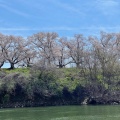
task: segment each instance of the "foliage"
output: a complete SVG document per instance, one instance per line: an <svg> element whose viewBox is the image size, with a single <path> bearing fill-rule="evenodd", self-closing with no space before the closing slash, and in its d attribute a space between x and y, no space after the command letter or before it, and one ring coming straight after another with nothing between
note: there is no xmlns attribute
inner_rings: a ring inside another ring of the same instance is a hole
<svg viewBox="0 0 120 120"><path fill-rule="evenodd" d="M52 103L59 104L79 104L83 102L85 98L90 98L90 100L94 98L94 101L97 97L97 100L101 97L108 101L112 100L112 96L114 95L114 98L119 99L115 97L115 93L119 98L119 93L120 89L119 85L119 79L118 82L116 77L116 80L112 79L108 80L103 79L102 73L101 75L99 71L99 73L96 80L92 80L87 73L88 76L85 76L81 75L81 70L77 68L65 68L57 69L59 68L47 67L35 66L31 68L19 68L12 70L2 69L0 72L0 103L3 104L18 102L22 101L23 102L29 104L35 103L37 102L41 104L54 104ZM105 97L108 96L110 97Z"/></svg>

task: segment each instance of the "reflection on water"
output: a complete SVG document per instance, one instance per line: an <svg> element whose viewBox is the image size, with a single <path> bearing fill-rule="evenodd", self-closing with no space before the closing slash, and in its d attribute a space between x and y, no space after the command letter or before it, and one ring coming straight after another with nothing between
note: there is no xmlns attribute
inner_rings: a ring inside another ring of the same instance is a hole
<svg viewBox="0 0 120 120"><path fill-rule="evenodd" d="M50 107L32 108L21 108L15 109L17 108L11 109L1 109L0 112L0 120L120 120L120 107L119 105L117 106L66 106L54 107Z"/></svg>

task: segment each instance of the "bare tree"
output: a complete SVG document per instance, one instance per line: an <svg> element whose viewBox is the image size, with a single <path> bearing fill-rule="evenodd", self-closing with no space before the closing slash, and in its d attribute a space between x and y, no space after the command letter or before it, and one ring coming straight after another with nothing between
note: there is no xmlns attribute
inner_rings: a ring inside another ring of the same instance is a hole
<svg viewBox="0 0 120 120"><path fill-rule="evenodd" d="M110 79L111 75L112 77L115 72L115 68L118 58L117 60L116 44L116 38L115 34L111 33L109 33L101 32L101 34L100 38L95 38L97 37L91 38L91 40L95 50L95 54L97 55L97 58L99 61L102 72L103 79L107 78L106 77Z"/></svg>
<svg viewBox="0 0 120 120"><path fill-rule="evenodd" d="M37 60L37 55L36 57L37 53L34 48L34 47L31 42L32 41L26 40L25 42L26 44L24 50L24 55L25 57L22 61L22 65L20 66L27 67L31 67Z"/></svg>
<svg viewBox="0 0 120 120"><path fill-rule="evenodd" d="M1 55L0 60L0 69L4 64L4 58L1 48L0 50L0 57Z"/></svg>
<svg viewBox="0 0 120 120"><path fill-rule="evenodd" d="M55 65L59 67L59 68L63 68L64 67L70 63L72 62L69 60L69 56L67 47L66 47L65 43L67 39L68 38L60 38L57 43L54 49L55 63Z"/></svg>
<svg viewBox="0 0 120 120"><path fill-rule="evenodd" d="M3 53L0 52L0 57L1 55L0 60L0 69L4 64L4 58Z"/></svg>
<svg viewBox="0 0 120 120"><path fill-rule="evenodd" d="M88 42L86 49L84 53L85 56L84 59L85 57L84 62L84 66L86 67L83 67L87 69L87 72L85 72L89 74L87 75L89 80L97 80L97 77L99 73L100 67L99 63L100 65L100 63L97 56L95 47L93 46L95 45L99 45L95 43L99 42L98 41L97 42L95 38L95 42L92 38L93 37L88 37L88 39L87 44Z"/></svg>
<svg viewBox="0 0 120 120"><path fill-rule="evenodd" d="M11 36L6 36L6 40L4 41L6 41L6 45L4 49L4 56L7 62L8 61L10 64L10 69L14 69L15 65L16 64L17 64L22 61L25 57L24 54L24 49L25 51L24 46L24 39L23 38L18 36L18 37L13 36L9 35Z"/></svg>
<svg viewBox="0 0 120 120"><path fill-rule="evenodd" d="M54 53L55 43L58 36L58 34L56 33L45 33L41 32L41 33L34 34L34 35L28 38L31 42L32 40L33 45L34 44L36 52L40 53L36 56L39 56L40 60L44 61L44 65L49 66L51 66L54 62L55 58L54 57Z"/></svg>
<svg viewBox="0 0 120 120"><path fill-rule="evenodd" d="M66 46L69 50L69 54L72 59L73 63L75 63L77 68L78 68L82 67L84 60L84 55L85 41L84 43L85 39L83 36L84 35L78 34L74 36L74 38L66 42Z"/></svg>
<svg viewBox="0 0 120 120"><path fill-rule="evenodd" d="M6 36L2 34L0 34L0 68L4 65L5 61L6 61L4 55L4 50L6 47L7 42L6 41Z"/></svg>

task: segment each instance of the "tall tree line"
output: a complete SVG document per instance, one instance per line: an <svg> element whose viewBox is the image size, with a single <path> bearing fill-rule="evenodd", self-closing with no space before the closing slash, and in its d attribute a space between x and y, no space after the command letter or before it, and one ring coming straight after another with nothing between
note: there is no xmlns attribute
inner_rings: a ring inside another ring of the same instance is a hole
<svg viewBox="0 0 120 120"><path fill-rule="evenodd" d="M73 64L73 66L81 69L81 70L85 75L85 71L89 71L91 79L96 79L98 73L101 72L103 77L103 80L107 75L111 80L111 76L116 75L114 74L119 74L120 68L120 34L118 33L111 33L101 32L99 37L95 36L84 37L82 34L77 34L70 38L64 37L59 37L58 33L51 32L53 33L47 32L39 32L41 33L34 34L26 39L20 36L8 35L0 34L0 69L4 64L5 63L10 63L10 69L14 69L15 65L20 66L24 66L29 67L35 64L43 65L49 67L55 67L62 68L68 66L72 66L69 64Z"/></svg>

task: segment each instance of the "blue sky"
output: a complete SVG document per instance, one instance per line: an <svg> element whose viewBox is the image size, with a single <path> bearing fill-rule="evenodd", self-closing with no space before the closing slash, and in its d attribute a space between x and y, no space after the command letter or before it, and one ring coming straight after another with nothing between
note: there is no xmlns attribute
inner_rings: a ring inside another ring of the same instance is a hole
<svg viewBox="0 0 120 120"><path fill-rule="evenodd" d="M0 0L0 32L6 34L22 35L22 36L26 37L35 33L43 31L50 32L58 32L60 36L72 36L77 33L81 33L85 35L94 35L98 34L101 30L109 32L119 32L120 30L120 0Z"/></svg>

